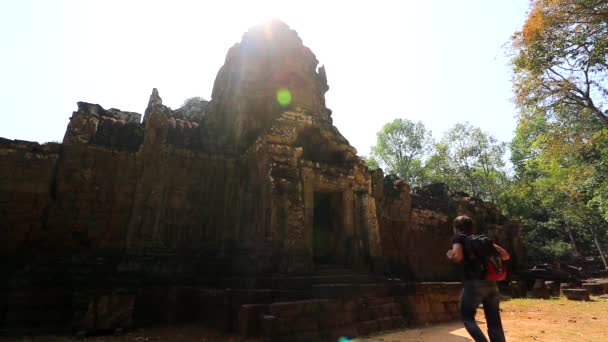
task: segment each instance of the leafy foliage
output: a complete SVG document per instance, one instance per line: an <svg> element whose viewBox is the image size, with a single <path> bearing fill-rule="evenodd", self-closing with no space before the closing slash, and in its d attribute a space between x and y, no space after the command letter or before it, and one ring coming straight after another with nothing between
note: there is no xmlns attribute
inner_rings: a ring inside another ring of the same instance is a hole
<svg viewBox="0 0 608 342"><path fill-rule="evenodd" d="M524 232L531 256L541 260L557 259L574 255L594 254L595 242L606 241L608 216L607 212L608 196L606 174L608 167L608 117L607 112L608 82L608 2L596 0L534 0L524 27L512 37L515 101L520 110L517 130L511 144L511 153L516 174L510 185L499 197L499 205L511 215L521 219L525 227Z"/></svg>
<svg viewBox="0 0 608 342"><path fill-rule="evenodd" d="M425 179L422 166L422 158L432 148L432 141L431 132L427 130L422 122L415 123L407 119L396 119L391 122L384 125L382 129L377 133L377 144L372 148L371 159L377 161L377 166L381 166L390 173L396 174L407 181L412 185L416 186L422 184Z"/></svg>
<svg viewBox="0 0 608 342"><path fill-rule="evenodd" d="M380 166L378 162L373 156L368 156L370 157L363 157L363 159L365 163L370 170L373 170L380 169Z"/></svg>
<svg viewBox="0 0 608 342"><path fill-rule="evenodd" d="M445 134L437 150L445 156L434 160L445 160L449 163L443 165L451 165L451 167L433 170L432 174L441 177L440 174L448 171L452 174L451 179L446 179L446 183L453 189L468 192L474 196L492 201L506 179L503 158L506 148L505 144L497 141L494 137L478 128L472 126L467 122L457 124Z"/></svg>
<svg viewBox="0 0 608 342"><path fill-rule="evenodd" d="M474 196L489 200L493 200L496 194L506 182L505 166L502 159L507 145L498 141L490 135L466 122L457 124L445 134L441 141L433 146L430 134L421 122L415 123L405 119L397 119L385 125L378 135L378 140L366 162L370 168L382 167L389 173L397 174L413 186L419 186L435 182L446 183L451 190L467 192Z"/></svg>
<svg viewBox="0 0 608 342"><path fill-rule="evenodd" d="M511 145L512 159L515 169L515 176L511 183L500 196L498 203L508 214L522 220L525 227L524 233L528 242L531 256L544 261L549 257L558 258L567 254L562 255L563 248L556 249L547 247L570 243L573 256L580 256L594 250L593 239L606 236L606 223L597 207L592 202L597 183L603 183L603 172L599 172L596 146L593 139L597 131L597 126L585 124L571 120L557 121L551 112L539 109L530 108L520 115L517 129ZM550 251L555 252L552 256Z"/></svg>

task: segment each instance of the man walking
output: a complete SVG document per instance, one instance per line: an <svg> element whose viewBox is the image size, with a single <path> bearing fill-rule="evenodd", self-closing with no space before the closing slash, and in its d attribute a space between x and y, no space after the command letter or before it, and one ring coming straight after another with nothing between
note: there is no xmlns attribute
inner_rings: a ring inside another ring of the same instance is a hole
<svg viewBox="0 0 608 342"><path fill-rule="evenodd" d="M456 263L462 263L463 269L463 288L459 306L461 318L467 331L476 342L488 342L475 320L476 310L479 304L483 304L488 329L488 333L491 342L504 342L505 338L499 310L499 292L495 280L487 280L482 270L481 260L475 256L467 240L471 236L473 228L473 220L467 216L459 216L453 220L454 236L452 240L452 248L446 252L447 258ZM508 260L511 256L501 247L493 243L494 247L502 260Z"/></svg>

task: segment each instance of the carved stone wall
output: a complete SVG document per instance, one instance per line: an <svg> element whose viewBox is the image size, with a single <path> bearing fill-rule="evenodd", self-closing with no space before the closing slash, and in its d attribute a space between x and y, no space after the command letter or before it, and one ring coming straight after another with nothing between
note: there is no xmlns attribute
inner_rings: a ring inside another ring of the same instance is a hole
<svg viewBox="0 0 608 342"><path fill-rule="evenodd" d="M327 118L317 117L308 111L299 107L281 114L268 133L260 137L246 155L250 165L263 161L264 166L257 166L252 172L252 183L258 189L256 193L264 194L256 206L263 206L258 211L267 215L260 222L269 222L263 233L253 234L252 238L258 241L260 236L265 236L266 244L260 242L257 246L271 246L272 254L279 260L278 269L283 272L311 272L314 266L314 238L315 230L313 226L315 201L315 193L334 193L338 202L333 213L336 219L334 230L335 262L342 265L369 265L370 260L381 255L375 214L370 216L371 179L356 152L332 125Z"/></svg>

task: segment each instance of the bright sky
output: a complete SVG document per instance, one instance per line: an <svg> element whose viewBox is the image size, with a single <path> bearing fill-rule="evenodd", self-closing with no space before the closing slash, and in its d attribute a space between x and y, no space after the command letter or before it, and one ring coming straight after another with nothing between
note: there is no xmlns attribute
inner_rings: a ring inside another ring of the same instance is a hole
<svg viewBox="0 0 608 342"><path fill-rule="evenodd" d="M271 17L279 18L295 30L326 68L330 89L326 95L327 104L333 111L334 123L360 154L366 155L375 141L377 131L386 123L396 118L421 119L437 138L457 122L468 121L504 141L510 141L515 127L515 109L511 101L511 76L504 46L513 32L522 26L529 0L361 1L156 1L60 1L2 0L0 4L0 137L38 141L61 141L70 116L78 101L98 103L104 107L144 113L152 88L157 87L165 104L175 109L187 98L197 95L210 100L213 82L230 46L239 41L248 28Z"/></svg>

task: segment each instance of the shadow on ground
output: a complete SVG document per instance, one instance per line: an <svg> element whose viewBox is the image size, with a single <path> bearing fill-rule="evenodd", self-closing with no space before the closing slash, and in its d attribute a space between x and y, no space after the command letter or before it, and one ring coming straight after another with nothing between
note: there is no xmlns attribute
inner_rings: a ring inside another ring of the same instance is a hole
<svg viewBox="0 0 608 342"><path fill-rule="evenodd" d="M384 334L375 336L371 336L362 340L368 342L431 342L435 341L440 342L461 342L472 341L468 336L466 331L460 322L411 329ZM481 328L485 330L485 326L479 322Z"/></svg>

